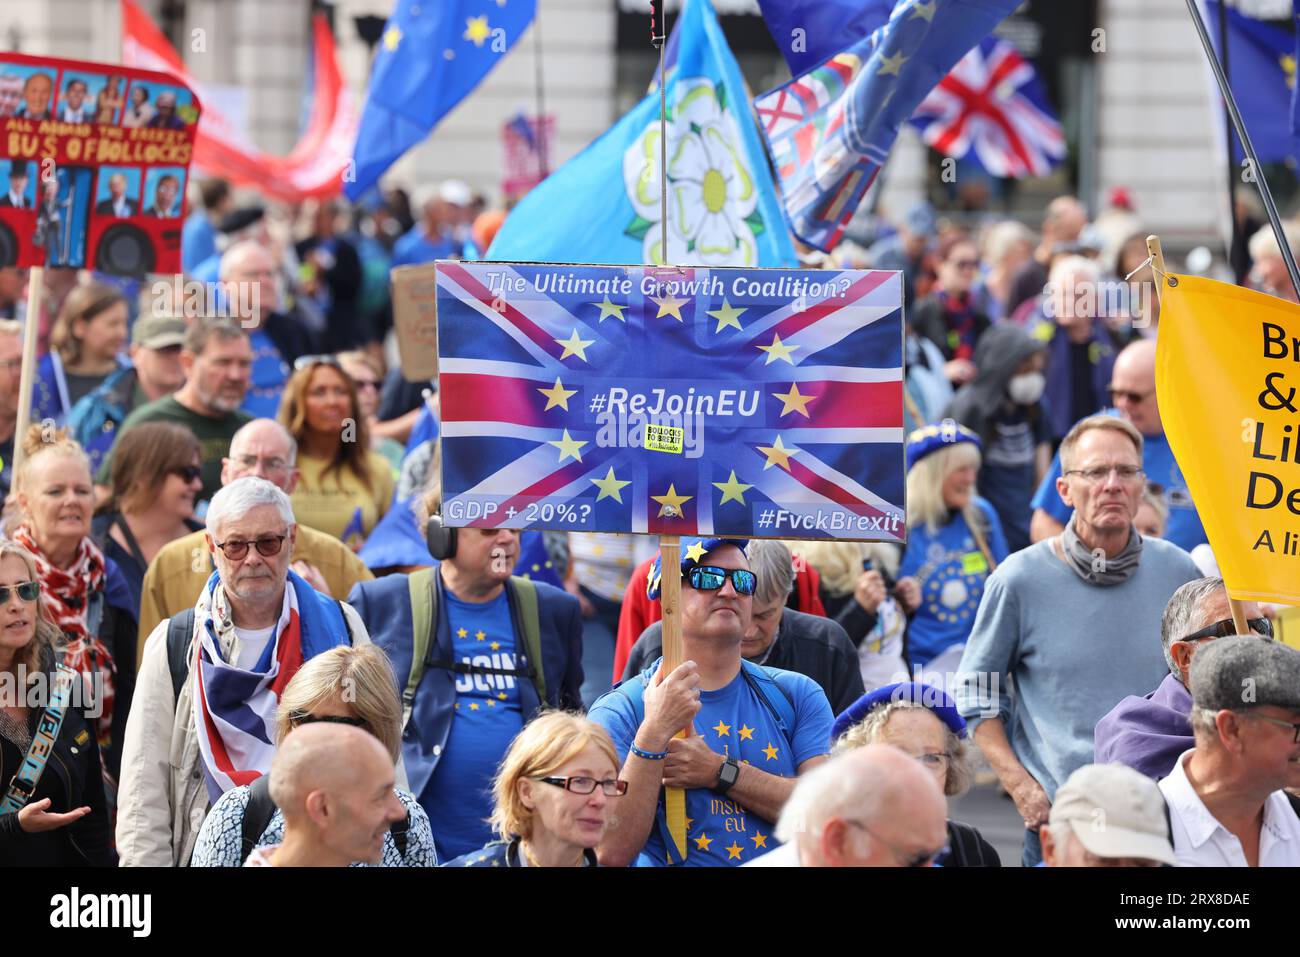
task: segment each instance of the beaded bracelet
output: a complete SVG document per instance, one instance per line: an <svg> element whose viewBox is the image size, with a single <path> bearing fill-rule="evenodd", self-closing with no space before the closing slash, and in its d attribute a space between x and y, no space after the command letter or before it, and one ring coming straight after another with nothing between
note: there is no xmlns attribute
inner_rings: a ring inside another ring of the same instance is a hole
<svg viewBox="0 0 1300 957"><path fill-rule="evenodd" d="M631 746L631 752L633 755L646 760L663 760L668 756L668 751L660 752L651 752L645 751L639 748L633 743Z"/></svg>

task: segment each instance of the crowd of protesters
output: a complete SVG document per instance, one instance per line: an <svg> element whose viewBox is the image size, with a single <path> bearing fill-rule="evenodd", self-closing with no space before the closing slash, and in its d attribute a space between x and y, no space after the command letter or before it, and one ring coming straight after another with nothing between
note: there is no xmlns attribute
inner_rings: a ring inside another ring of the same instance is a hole
<svg viewBox="0 0 1300 957"><path fill-rule="evenodd" d="M947 807L981 775L1007 794L1025 824L1024 866L1300 865L1300 652L1272 640L1274 609L1246 604L1250 635L1238 635L1204 530L1163 431L1154 387L1158 315L1139 220L1122 190L1093 221L1073 197L1052 200L1037 231L1009 219L969 228L918 204L869 242L846 244L808 266L902 269L906 293L907 545L693 538L681 543L683 663L664 669L658 545L651 537L444 527L440 513L437 382L407 382L393 344L388 268L482 254L503 217L459 182L351 208L325 200L290 211L240 203L223 181L199 185L183 237L184 282L136 285L87 273L47 270L46 314L24 314L25 271L0 269L0 490L5 494L0 581L0 863L11 865L332 866L1000 866L994 845ZM23 323L39 325L31 427L17 434ZM1276 243L1262 234L1249 244L1255 284L1280 294ZM45 705L72 702L52 724Z"/></svg>

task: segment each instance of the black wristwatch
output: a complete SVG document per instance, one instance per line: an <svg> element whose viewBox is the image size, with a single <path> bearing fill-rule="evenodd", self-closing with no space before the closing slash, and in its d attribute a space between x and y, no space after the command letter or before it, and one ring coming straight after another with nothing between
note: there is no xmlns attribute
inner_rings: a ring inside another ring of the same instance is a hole
<svg viewBox="0 0 1300 957"><path fill-rule="evenodd" d="M725 795L735 784L739 775L739 764L731 757L727 757L724 762L718 774L718 782L713 789Z"/></svg>

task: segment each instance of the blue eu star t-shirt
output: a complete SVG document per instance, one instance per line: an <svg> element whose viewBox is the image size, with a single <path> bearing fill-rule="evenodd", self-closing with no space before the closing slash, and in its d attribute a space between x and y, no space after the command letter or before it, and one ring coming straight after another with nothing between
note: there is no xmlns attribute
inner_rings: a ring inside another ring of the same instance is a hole
<svg viewBox="0 0 1300 957"><path fill-rule="evenodd" d="M517 680L515 676L458 674L452 726L443 753L421 803L428 810L438 858L444 861L478 849L493 839L485 820L492 812L491 782L503 755L523 725ZM455 660L470 665L506 669L515 668L515 637L506 593L487 603L466 603L445 590Z"/></svg>
<svg viewBox="0 0 1300 957"><path fill-rule="evenodd" d="M695 730L715 752L774 775L794 778L801 763L829 752L832 712L823 690L808 677L791 672L778 672L781 685L790 696L796 718L791 741L787 741L773 713L741 673L723 689L701 692L701 709L694 722ZM709 789L691 789L686 793L687 853L683 866L737 866L765 853L779 844L772 835L773 823L753 814L734 800ZM627 695L615 688L595 701L587 717L608 730L618 753L626 758L644 715L644 705L634 705ZM664 841L656 821L636 866L665 866L668 862ZM782 691L764 684L764 694L779 695ZM657 660L645 674L649 678L659 664Z"/></svg>
<svg viewBox="0 0 1300 957"><path fill-rule="evenodd" d="M283 390L291 371L272 341L263 330L259 329L251 333L250 342L253 352L253 361L250 373L250 385L241 409L255 418L276 418Z"/></svg>

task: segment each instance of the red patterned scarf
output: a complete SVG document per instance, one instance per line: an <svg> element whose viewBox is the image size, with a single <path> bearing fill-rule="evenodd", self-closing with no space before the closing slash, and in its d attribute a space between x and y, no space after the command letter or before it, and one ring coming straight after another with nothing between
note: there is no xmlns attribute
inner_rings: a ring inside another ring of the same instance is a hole
<svg viewBox="0 0 1300 957"><path fill-rule="evenodd" d="M82 674L89 693L94 691L94 677L97 673L103 686L100 698L102 712L96 723L97 738L102 751L110 746L116 668L111 654L99 635L89 635L87 627L87 609L91 595L104 590L106 581L105 560L101 551L90 538L82 538L72 565L66 570L55 566L42 552L29 526L25 524L13 531L12 539L32 554L35 559L41 592L47 614L65 635L64 662Z"/></svg>

